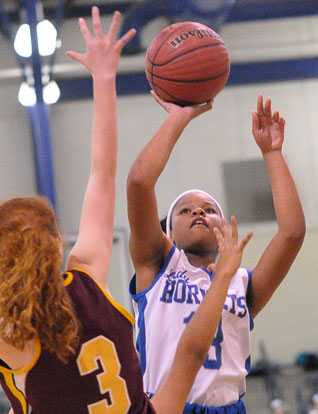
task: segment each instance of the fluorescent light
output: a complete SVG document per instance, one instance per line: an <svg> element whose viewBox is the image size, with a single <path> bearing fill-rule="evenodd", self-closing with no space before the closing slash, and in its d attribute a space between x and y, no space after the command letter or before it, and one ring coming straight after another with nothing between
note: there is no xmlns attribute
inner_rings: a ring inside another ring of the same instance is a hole
<svg viewBox="0 0 318 414"><path fill-rule="evenodd" d="M53 54L55 50L56 46L57 38L57 31L52 23L45 19L38 23L36 28L37 33L39 53L42 56L48 56ZM32 48L30 28L29 24L22 24L18 29L15 39L14 44L14 48L17 54L23 57L30 57L32 54Z"/></svg>
<svg viewBox="0 0 318 414"><path fill-rule="evenodd" d="M22 57L30 57L32 53L32 46L31 41L30 26L27 24L22 24L18 29L15 39L14 44L14 48L16 52L16 53Z"/></svg>
<svg viewBox="0 0 318 414"><path fill-rule="evenodd" d="M46 104L53 104L57 102L60 96L60 90L57 84L54 80L53 80L48 83L48 84L44 86L43 91L43 99Z"/></svg>
<svg viewBox="0 0 318 414"><path fill-rule="evenodd" d="M48 56L53 54L56 48L56 44L57 32L53 24L49 21L45 19L38 23L37 28L37 34L38 40L39 52L41 56Z"/></svg>
<svg viewBox="0 0 318 414"><path fill-rule="evenodd" d="M19 102L24 106L28 107L35 105L37 101L35 89L33 86L29 86L27 82L22 82L19 90L18 97ZM53 80L46 84L43 88L43 101L48 105L53 104L57 102L60 96L60 90L56 82Z"/></svg>
<svg viewBox="0 0 318 414"><path fill-rule="evenodd" d="M19 90L18 97L19 102L24 106L34 106L36 103L36 95L34 87L30 86L25 82L22 82L22 83Z"/></svg>

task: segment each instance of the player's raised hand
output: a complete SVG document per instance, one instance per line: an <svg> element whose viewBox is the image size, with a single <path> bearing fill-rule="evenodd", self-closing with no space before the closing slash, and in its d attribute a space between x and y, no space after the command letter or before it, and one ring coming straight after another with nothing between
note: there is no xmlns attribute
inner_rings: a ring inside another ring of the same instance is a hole
<svg viewBox="0 0 318 414"><path fill-rule="evenodd" d="M103 34L99 10L95 5L92 9L92 19L93 33L88 29L86 21L82 18L79 19L79 24L81 32L87 48L86 52L82 54L74 51L65 52L67 56L81 63L94 75L98 73L107 76L116 74L117 69L121 52L124 47L136 33L136 29L131 29L119 39L116 41L116 36L118 31L121 15L119 11L115 11L107 34Z"/></svg>
<svg viewBox="0 0 318 414"><path fill-rule="evenodd" d="M231 224L232 230L230 231L229 227L225 218L222 219L222 227L221 231L215 226L214 231L216 237L219 249L219 255L218 259L215 263L208 265L208 270L217 272L220 271L226 274L230 277L234 275L240 266L243 254L243 250L251 238L253 234L252 232L249 232L243 240L239 243L238 234L237 222L235 216L231 216Z"/></svg>
<svg viewBox="0 0 318 414"><path fill-rule="evenodd" d="M252 111L252 129L253 135L257 144L261 148L262 153L266 153L271 151L280 150L284 139L284 130L285 122L284 118L280 117L279 111L276 110L272 115L271 103L271 99L269 98L266 99L265 104L263 104L263 97L260 93L257 100L257 111Z"/></svg>
<svg viewBox="0 0 318 414"><path fill-rule="evenodd" d="M158 104L162 106L169 114L174 115L179 115L184 117L189 120L193 119L203 113L212 109L213 100L201 105L194 105L182 107L179 105L169 102L162 100L152 89L151 93L154 98Z"/></svg>

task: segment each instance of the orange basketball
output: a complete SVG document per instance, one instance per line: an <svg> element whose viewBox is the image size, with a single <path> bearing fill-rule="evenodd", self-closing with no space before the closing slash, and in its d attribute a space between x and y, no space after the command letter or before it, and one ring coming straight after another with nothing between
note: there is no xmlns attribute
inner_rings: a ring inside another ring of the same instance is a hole
<svg viewBox="0 0 318 414"><path fill-rule="evenodd" d="M204 103L213 98L220 92L227 82L230 71L230 58L227 48L222 39L217 33L205 25L194 22L179 22L171 25L163 29L154 39L147 49L145 67L146 65L146 76L151 87L159 97L166 101L175 103L184 106Z"/></svg>

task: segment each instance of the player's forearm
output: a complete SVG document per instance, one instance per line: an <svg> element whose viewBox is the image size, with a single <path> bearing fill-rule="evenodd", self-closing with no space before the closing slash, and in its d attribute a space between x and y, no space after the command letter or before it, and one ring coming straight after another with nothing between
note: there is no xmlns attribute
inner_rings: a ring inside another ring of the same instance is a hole
<svg viewBox="0 0 318 414"><path fill-rule="evenodd" d="M281 151L275 151L264 154L264 160L268 170L271 184L274 204L277 220L279 230L280 230L293 237L302 239L305 232L305 220L303 210L295 183L285 159Z"/></svg>
<svg viewBox="0 0 318 414"><path fill-rule="evenodd" d="M197 364L203 364L210 346L215 336L217 330L221 315L229 285L232 276L222 271L215 273L211 285L198 309L192 317L181 338L179 343L177 352L188 354L193 360L197 359Z"/></svg>
<svg viewBox="0 0 318 414"><path fill-rule="evenodd" d="M130 171L130 180L132 180L136 183L149 187L154 187L157 180L164 169L169 159L173 149L177 141L186 125L186 122L169 116L164 122L151 140L141 152L134 163Z"/></svg>
<svg viewBox="0 0 318 414"><path fill-rule="evenodd" d="M116 93L115 76L93 76L94 110L94 116L92 132L92 171L104 172L108 175L114 176L116 172L117 162L117 116Z"/></svg>

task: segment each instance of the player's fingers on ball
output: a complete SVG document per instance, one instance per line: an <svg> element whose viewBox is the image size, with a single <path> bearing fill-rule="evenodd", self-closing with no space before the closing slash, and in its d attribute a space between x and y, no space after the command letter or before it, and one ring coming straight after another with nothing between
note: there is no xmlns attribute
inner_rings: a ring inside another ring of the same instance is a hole
<svg viewBox="0 0 318 414"><path fill-rule="evenodd" d="M213 101L211 100L209 101L207 101L205 105L203 106L205 106L205 110L209 110L212 109L213 103Z"/></svg>
<svg viewBox="0 0 318 414"><path fill-rule="evenodd" d="M203 105L201 105L197 107L200 113L203 112L204 112L208 111L212 109L212 104L207 103Z"/></svg>
<svg viewBox="0 0 318 414"><path fill-rule="evenodd" d="M155 92L156 91L152 90L149 92L151 93L153 97L158 103L163 104L163 102Z"/></svg>
<svg viewBox="0 0 318 414"><path fill-rule="evenodd" d="M158 104L162 106L167 112L169 112L168 103L163 100L153 91L151 91L151 93Z"/></svg>

